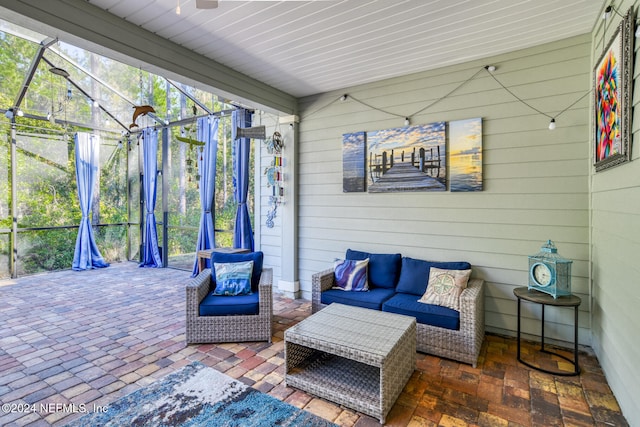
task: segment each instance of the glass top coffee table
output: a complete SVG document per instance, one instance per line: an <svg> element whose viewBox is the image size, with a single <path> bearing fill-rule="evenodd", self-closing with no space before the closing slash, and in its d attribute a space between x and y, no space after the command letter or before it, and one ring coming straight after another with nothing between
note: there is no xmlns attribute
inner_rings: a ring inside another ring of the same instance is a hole
<svg viewBox="0 0 640 427"><path fill-rule="evenodd" d="M388 413L415 369L416 353L416 319L411 317L334 303L285 331L285 385L294 387L377 418L384 423Z"/></svg>

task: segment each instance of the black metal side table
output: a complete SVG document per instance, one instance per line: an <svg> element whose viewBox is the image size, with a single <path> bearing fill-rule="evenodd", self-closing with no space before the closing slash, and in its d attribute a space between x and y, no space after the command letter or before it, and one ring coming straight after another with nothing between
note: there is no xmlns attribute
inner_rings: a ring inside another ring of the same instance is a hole
<svg viewBox="0 0 640 427"><path fill-rule="evenodd" d="M578 362L578 308L581 303L581 299L577 296L573 295L567 296L561 296L554 299L551 295L534 290L530 290L526 287L519 287L514 289L514 294L517 298L518 302L517 315L517 360L527 366L534 369L550 374L562 376L572 376L580 374L580 368ZM541 328L541 352L554 355L566 360L574 366L574 372L560 371L552 371L533 365L521 359L521 300L524 300L542 305ZM572 360L565 356L545 349L545 336L544 332L545 310L545 305L560 307L574 307L575 314L574 325L574 359Z"/></svg>

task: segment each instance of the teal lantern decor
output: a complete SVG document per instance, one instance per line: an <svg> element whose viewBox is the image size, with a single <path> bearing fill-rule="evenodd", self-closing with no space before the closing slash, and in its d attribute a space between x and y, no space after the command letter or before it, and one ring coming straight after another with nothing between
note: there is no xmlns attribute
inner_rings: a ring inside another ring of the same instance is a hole
<svg viewBox="0 0 640 427"><path fill-rule="evenodd" d="M558 254L557 249L552 241L548 240L541 248L540 252L534 255L528 257L529 261L529 280L528 289L534 289L551 295L555 298L562 296L571 295L571 269L572 261L564 258Z"/></svg>

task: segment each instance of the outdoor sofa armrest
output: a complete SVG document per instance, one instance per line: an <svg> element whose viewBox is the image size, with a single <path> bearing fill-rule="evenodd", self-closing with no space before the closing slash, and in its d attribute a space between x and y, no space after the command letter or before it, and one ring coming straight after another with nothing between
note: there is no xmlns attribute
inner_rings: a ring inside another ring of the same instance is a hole
<svg viewBox="0 0 640 427"><path fill-rule="evenodd" d="M210 291L211 279L211 269L205 269L189 282L186 287L186 301L187 309L191 308L197 314L199 310L198 308L200 303Z"/></svg>
<svg viewBox="0 0 640 427"><path fill-rule="evenodd" d="M467 286L460 295L460 329L472 331L478 328L484 330L484 280L480 279L470 279Z"/></svg>
<svg viewBox="0 0 640 427"><path fill-rule="evenodd" d="M335 280L334 271L332 268L313 274L312 279L312 312L314 313L320 310L323 306L321 302L321 293L326 290L330 289L334 286Z"/></svg>
<svg viewBox="0 0 640 427"><path fill-rule="evenodd" d="M272 282L273 272L272 268L263 268L261 274L260 281L258 286L259 298L259 307L260 313L269 313L269 316L272 316L272 302L273 298L272 289Z"/></svg>

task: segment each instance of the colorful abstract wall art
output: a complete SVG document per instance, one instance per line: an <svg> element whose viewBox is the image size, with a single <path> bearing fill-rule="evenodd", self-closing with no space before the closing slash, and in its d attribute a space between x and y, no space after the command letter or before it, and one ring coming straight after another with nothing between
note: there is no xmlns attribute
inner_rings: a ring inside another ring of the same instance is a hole
<svg viewBox="0 0 640 427"><path fill-rule="evenodd" d="M366 140L366 136L365 132L350 133L343 134L343 192L364 192L366 183L365 168Z"/></svg>
<svg viewBox="0 0 640 427"><path fill-rule="evenodd" d="M437 122L429 124L367 132L366 138L367 144L367 188L370 193L376 193L410 191L446 191L446 180L447 174L446 153L445 122Z"/></svg>
<svg viewBox="0 0 640 427"><path fill-rule="evenodd" d="M594 104L595 108L594 163L597 172L630 160L631 95L633 59L634 21L633 10L631 7L622 21L594 69Z"/></svg>
<svg viewBox="0 0 640 427"><path fill-rule="evenodd" d="M482 161L482 118L474 118L463 120L453 121L449 122L450 191L455 192L462 192L483 191Z"/></svg>

